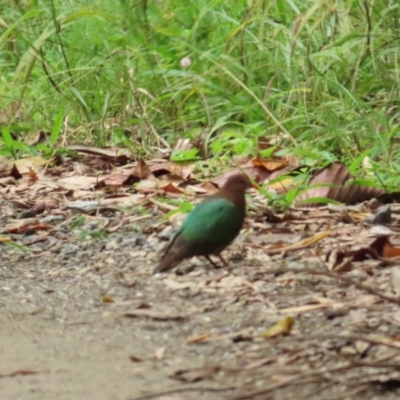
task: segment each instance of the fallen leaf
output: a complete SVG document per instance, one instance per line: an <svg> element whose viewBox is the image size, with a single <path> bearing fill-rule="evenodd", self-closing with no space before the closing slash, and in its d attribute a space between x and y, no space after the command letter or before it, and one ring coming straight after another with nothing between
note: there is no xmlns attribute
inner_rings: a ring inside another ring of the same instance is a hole
<svg viewBox="0 0 400 400"><path fill-rule="evenodd" d="M115 300L112 296L108 295L103 295L102 298L102 302L105 303L114 303L115 301Z"/></svg>
<svg viewBox="0 0 400 400"><path fill-rule="evenodd" d="M13 178L18 180L22 178L22 175L19 170L15 163L14 163L11 170L10 174Z"/></svg>
<svg viewBox="0 0 400 400"><path fill-rule="evenodd" d="M265 338L270 338L282 335L289 335L291 332L294 322L294 318L290 316L287 316L282 319L277 323L273 326L264 332L259 335Z"/></svg>
<svg viewBox="0 0 400 400"><path fill-rule="evenodd" d="M287 166L288 166L288 160L287 158L279 159L281 158L277 158L275 159L256 159L252 160L252 164L257 167L263 166L265 169L272 172L283 168Z"/></svg>
<svg viewBox="0 0 400 400"><path fill-rule="evenodd" d="M182 194L186 192L175 185L172 183L170 182L164 185L160 185L160 189L168 193Z"/></svg>
<svg viewBox="0 0 400 400"><path fill-rule="evenodd" d="M136 176L140 179L142 180L145 179L149 179L151 176L154 180L154 176L146 162L142 159L140 159L137 164L134 170L131 175Z"/></svg>
<svg viewBox="0 0 400 400"><path fill-rule="evenodd" d="M346 166L340 162L334 162L314 174L308 183L310 188L300 194L296 198L296 204L305 204L312 205L309 201L311 199L316 198L320 199L325 198L331 199L341 203L348 204L364 201L381 196L386 193L382 189L368 186L364 186L352 184L345 186L345 185L352 177ZM318 202L319 206L324 202Z"/></svg>
<svg viewBox="0 0 400 400"><path fill-rule="evenodd" d="M53 228L50 224L41 223L39 220L27 222L23 220L19 220L21 221L17 221L10 224L5 227L5 231L9 233L20 234L22 234L29 230L37 231L40 230L49 230Z"/></svg>
<svg viewBox="0 0 400 400"><path fill-rule="evenodd" d="M39 179L35 171L31 168L29 168L29 182L32 183L37 182Z"/></svg>

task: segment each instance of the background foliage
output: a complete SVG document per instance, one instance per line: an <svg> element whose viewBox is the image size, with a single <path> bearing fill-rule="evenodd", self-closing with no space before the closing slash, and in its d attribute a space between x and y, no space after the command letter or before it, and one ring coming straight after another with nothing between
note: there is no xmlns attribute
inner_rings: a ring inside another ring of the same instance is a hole
<svg viewBox="0 0 400 400"><path fill-rule="evenodd" d="M64 142L84 142L99 145L128 145L138 154L151 155L154 149L172 145L177 138L202 139L209 154L219 157L257 152L257 137L276 136L284 151L299 155L306 163L342 160L356 169L367 154L370 158L374 170L385 185L397 185L399 125L399 70L400 7L397 0L240 0L229 2L221 0L68 0L16 0L3 3L0 21L0 122L3 127L3 154L19 143L18 151L27 151L23 144L26 134L40 130L54 131L53 136L64 135ZM187 56L192 64L185 69L180 63ZM10 142L10 131L15 141Z"/></svg>

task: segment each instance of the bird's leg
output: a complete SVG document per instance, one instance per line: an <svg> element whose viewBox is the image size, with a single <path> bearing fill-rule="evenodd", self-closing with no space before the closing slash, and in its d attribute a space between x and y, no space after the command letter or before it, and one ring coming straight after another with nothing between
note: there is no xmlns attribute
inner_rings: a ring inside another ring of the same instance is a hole
<svg viewBox="0 0 400 400"><path fill-rule="evenodd" d="M218 256L221 261L222 262L224 267L229 268L229 265L227 261L223 258L221 254L218 255Z"/></svg>
<svg viewBox="0 0 400 400"><path fill-rule="evenodd" d="M215 268L219 268L221 267L217 265L210 257L211 256L205 255L204 256Z"/></svg>

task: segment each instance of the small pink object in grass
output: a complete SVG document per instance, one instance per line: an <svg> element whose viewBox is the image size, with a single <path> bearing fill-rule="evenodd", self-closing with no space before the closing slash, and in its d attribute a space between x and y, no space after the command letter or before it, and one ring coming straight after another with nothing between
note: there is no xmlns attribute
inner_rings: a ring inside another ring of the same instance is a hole
<svg viewBox="0 0 400 400"><path fill-rule="evenodd" d="M188 57L183 57L185 58L181 59L180 64L182 68L186 68L190 67L191 63L192 63L191 59Z"/></svg>

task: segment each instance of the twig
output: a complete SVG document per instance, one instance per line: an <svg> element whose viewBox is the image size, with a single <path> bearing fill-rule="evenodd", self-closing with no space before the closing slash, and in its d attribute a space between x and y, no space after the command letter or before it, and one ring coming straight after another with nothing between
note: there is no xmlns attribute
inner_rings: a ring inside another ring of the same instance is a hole
<svg viewBox="0 0 400 400"><path fill-rule="evenodd" d="M361 384L360 386L351 391L344 393L343 393L339 398L337 393L335 393L331 396L323 400L345 400L355 398L354 396L368 389L369 385L367 384Z"/></svg>
<svg viewBox="0 0 400 400"><path fill-rule="evenodd" d="M288 384L293 384L301 379L304 384L304 378L303 374L299 374L293 377L292 377L285 381L272 384L261 389L250 393L229 399L230 400L247 400L257 396L266 394L274 390L282 387Z"/></svg>
<svg viewBox="0 0 400 400"><path fill-rule="evenodd" d="M312 370L299 373L297 375L290 377L285 381L272 384L256 391L232 398L229 400L248 400L258 396L264 395L276 389L278 389L287 385L294 385L314 382L317 377L317 381L322 379L332 381L337 384L338 382L328 375L337 372L342 372L346 370L364 368L362 367L377 368L398 369L398 364L383 364L381 363L395 356L391 355L385 357L378 361L380 364L357 362L349 362L344 365L334 367L330 369L324 367L317 370ZM398 346L391 345L382 341L363 337L352 336L324 335L317 335L313 336L305 336L304 339L329 339L362 340L378 345L386 345L389 347L395 347L400 350ZM363 391L369 382L361 382L361 386L354 391Z"/></svg>
<svg viewBox="0 0 400 400"><path fill-rule="evenodd" d="M357 282L353 279L349 277L343 276L334 272L326 270L318 269L302 269L302 270L285 267L282 267L274 269L262 271L269 274L285 273L287 272L302 273L306 273L316 275L321 275L329 277L343 282L349 284L347 285L352 285L361 290L363 290L379 297L390 302L400 305L400 298L395 297L387 295L367 285Z"/></svg>
<svg viewBox="0 0 400 400"><path fill-rule="evenodd" d="M234 387L218 388L209 388L205 387L205 388L198 387L196 388L192 387L176 389L150 394L139 397L132 398L126 399L129 400L148 400L167 395L172 394L187 392L222 392L229 391L237 389L237 387L233 386Z"/></svg>
<svg viewBox="0 0 400 400"><path fill-rule="evenodd" d="M333 278L354 286L359 289L366 291L388 301L393 303L400 304L400 299L393 296L389 296L367 285L357 282L353 279L349 277L343 276L331 271L316 271L315 273Z"/></svg>
<svg viewBox="0 0 400 400"><path fill-rule="evenodd" d="M359 335L361 336L353 335L346 335L324 334L319 334L317 335L312 335L296 336L297 339L302 342L312 340L319 340L319 344L321 340L327 340L331 339L335 340L354 341L363 341L371 344L380 346L384 346L396 349L400 352L400 345L391 342L373 338L374 337L370 337ZM294 336L287 338L293 340Z"/></svg>
<svg viewBox="0 0 400 400"><path fill-rule="evenodd" d="M312 370L303 372L289 378L288 380L270 385L256 391L240 396L229 399L232 400L248 400L258 396L264 395L274 390L285 386L286 385L295 385L320 381L321 379L333 381L329 375L336 372L341 372L355 368L365 367L362 365L359 366L353 363L348 363L338 367L334 367L330 369L323 367L317 370ZM361 388L357 388L356 390L363 390L368 382L362 382ZM332 381L336 384L338 382Z"/></svg>
<svg viewBox="0 0 400 400"><path fill-rule="evenodd" d="M323 392L327 389L333 386L337 385L337 383L335 382L330 382L325 385L326 386L320 387L317 388L317 389L310 392L304 393L306 394L299 396L301 397L296 397L296 400L304 400L304 399L308 400L314 396L315 396Z"/></svg>

